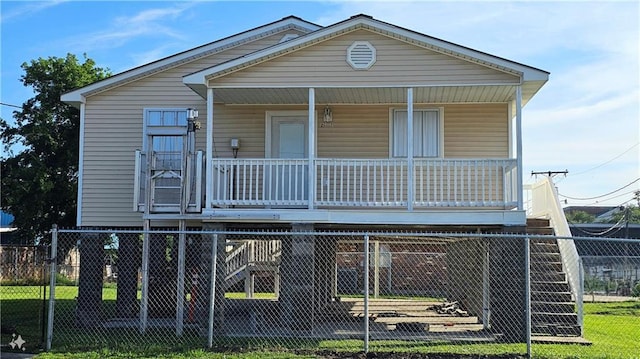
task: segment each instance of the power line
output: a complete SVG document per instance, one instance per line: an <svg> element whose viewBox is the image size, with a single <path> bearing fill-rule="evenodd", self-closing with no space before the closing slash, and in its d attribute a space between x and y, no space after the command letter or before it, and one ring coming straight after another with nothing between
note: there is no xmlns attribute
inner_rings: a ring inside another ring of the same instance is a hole
<svg viewBox="0 0 640 359"><path fill-rule="evenodd" d="M612 158L601 164L594 167L577 173L573 173L572 176L575 176L583 174L599 168L621 157L633 149L640 144L640 142L637 142L629 148L620 154Z"/></svg>
<svg viewBox="0 0 640 359"><path fill-rule="evenodd" d="M0 105L11 107L18 108L22 109L21 108L23 107L16 105L10 104L2 102L0 102Z"/></svg>
<svg viewBox="0 0 640 359"><path fill-rule="evenodd" d="M591 205L598 204L604 201L609 201L618 198L626 196L632 194L636 192L637 191L633 190L628 192L627 192L611 197L602 200L598 200L594 202L593 202L586 205ZM621 204L616 206L617 207L619 207L624 204L634 200L636 198L632 198L625 201Z"/></svg>
<svg viewBox="0 0 640 359"><path fill-rule="evenodd" d="M640 181L640 176L630 183L622 187L615 190L602 195L591 197L586 197L582 198L578 197L573 197L562 194L559 193L560 196L570 199L575 200L589 200L601 198L610 195L626 188L639 181Z"/></svg>

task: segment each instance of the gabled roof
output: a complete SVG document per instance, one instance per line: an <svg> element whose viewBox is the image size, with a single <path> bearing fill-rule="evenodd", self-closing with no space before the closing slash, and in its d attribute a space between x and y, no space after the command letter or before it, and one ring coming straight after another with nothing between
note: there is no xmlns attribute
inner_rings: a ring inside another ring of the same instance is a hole
<svg viewBox="0 0 640 359"><path fill-rule="evenodd" d="M297 50L348 32L360 29L364 29L372 31L434 51L505 72L520 76L523 82L540 82L540 88L548 79L549 72L449 42L375 19L368 15L360 14L345 20L299 37L208 68L185 76L182 81L204 97L208 78L219 76L242 69Z"/></svg>
<svg viewBox="0 0 640 359"><path fill-rule="evenodd" d="M140 66L86 86L66 93L61 96L61 100L74 105L78 105L83 102L86 96L104 91L165 70L173 67L205 57L217 52L282 31L284 29L296 29L305 32L314 32L322 27L295 16L289 16L280 20L245 31L198 47L166 57L162 59Z"/></svg>

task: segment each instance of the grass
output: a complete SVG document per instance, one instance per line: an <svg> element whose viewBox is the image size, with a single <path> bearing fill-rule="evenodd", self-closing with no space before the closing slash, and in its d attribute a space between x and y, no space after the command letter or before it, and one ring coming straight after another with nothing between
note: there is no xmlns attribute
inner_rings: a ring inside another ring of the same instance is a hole
<svg viewBox="0 0 640 359"><path fill-rule="evenodd" d="M362 351L363 340L259 340L222 340L215 343L214 352L201 349L205 346L205 338L198 333L186 332L182 338L176 338L170 329L163 331L150 330L142 337L136 329L109 330L105 329L88 330L76 328L73 322L73 313L78 287L57 286L56 291L56 319L54 333L54 352L37 354L37 359L86 358L231 358L316 358L315 352L330 351L357 353ZM616 303L585 303L585 338L594 344L589 345L532 344L533 358L546 359L557 358L561 359L588 358L597 359L620 358L625 359L640 358L638 339L640 335L640 301ZM460 345L442 342L371 341L370 352L448 353L466 355L486 355L517 354L524 355L527 347L523 344L509 344L501 343ZM42 307L42 291L40 287L0 286L1 314L3 325L8 318L18 318L20 333L38 333L39 324L38 314ZM116 288L110 286L103 289L103 311L107 317L115 310ZM27 344L39 342L38 334L34 337L26 336ZM2 335L2 344L6 346L11 336ZM229 298L243 298L243 293L234 294L228 293ZM256 294L256 298L272 298L272 294Z"/></svg>

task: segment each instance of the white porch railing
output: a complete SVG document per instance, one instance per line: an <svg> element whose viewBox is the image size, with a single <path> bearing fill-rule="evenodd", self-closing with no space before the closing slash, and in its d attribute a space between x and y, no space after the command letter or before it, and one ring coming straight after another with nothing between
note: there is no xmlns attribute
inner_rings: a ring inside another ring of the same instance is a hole
<svg viewBox="0 0 640 359"><path fill-rule="evenodd" d="M180 207L185 203L184 212L201 212L202 207L204 176L204 155L202 151L191 153L184 157L180 154L153 153L149 160L146 152L138 150L135 153L135 168L133 206L134 211L145 212L147 199L150 201L149 211L154 212L180 212ZM147 187L151 189L147 194Z"/></svg>
<svg viewBox="0 0 640 359"><path fill-rule="evenodd" d="M519 191L516 187L516 159L415 159L414 164L413 191L408 190L409 169L407 159L317 159L313 162L315 166L315 192L310 195L315 207L387 207L406 208L410 201L414 208L441 207L488 207L506 209L516 208ZM309 203L309 182L308 159L212 159L210 168L213 186L213 198L209 199L214 207L242 206L247 207L306 207ZM409 198L412 192L414 198Z"/></svg>

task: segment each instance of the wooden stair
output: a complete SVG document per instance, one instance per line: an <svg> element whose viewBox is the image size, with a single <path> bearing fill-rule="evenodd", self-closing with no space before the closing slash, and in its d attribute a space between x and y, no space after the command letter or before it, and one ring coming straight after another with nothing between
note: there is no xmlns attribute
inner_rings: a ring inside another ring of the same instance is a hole
<svg viewBox="0 0 640 359"><path fill-rule="evenodd" d="M571 291L566 274L563 270L562 260L556 239L536 238L530 240L531 294L532 336L581 336L581 329L575 309L575 304L572 298ZM528 220L527 233L535 234L554 235L553 230L549 225L549 221L542 219Z"/></svg>
<svg viewBox="0 0 640 359"><path fill-rule="evenodd" d="M225 289L230 288L240 282L245 280L245 291L249 289L249 278L257 273L265 273L276 274L279 268L281 253L281 246L279 241L267 241L249 240L237 244L231 247L227 252L226 258Z"/></svg>

